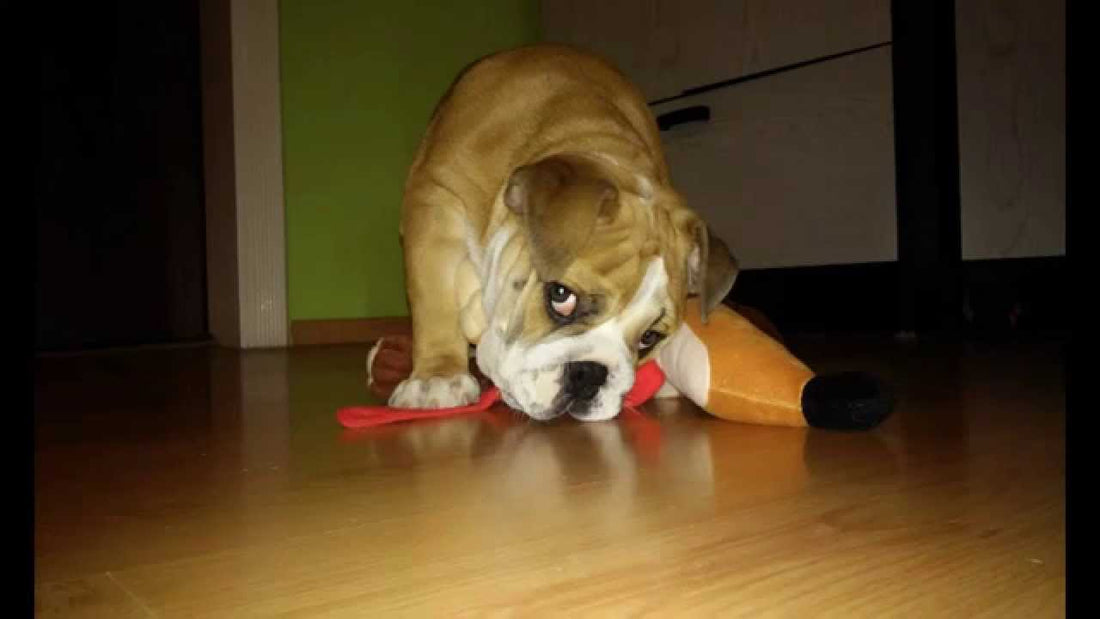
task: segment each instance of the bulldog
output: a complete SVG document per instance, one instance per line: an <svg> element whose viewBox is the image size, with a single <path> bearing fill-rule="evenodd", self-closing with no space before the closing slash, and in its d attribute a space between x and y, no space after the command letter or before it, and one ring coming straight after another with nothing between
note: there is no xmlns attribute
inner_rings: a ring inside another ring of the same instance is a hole
<svg viewBox="0 0 1100 619"><path fill-rule="evenodd" d="M607 62L582 51L558 45L536 45L490 55L465 68L438 104L409 170L404 190L400 228L413 335L412 372L394 391L388 404L405 408L451 407L476 402L480 389L468 366L472 347L478 369L500 388L505 403L539 421L567 414L582 420L605 420L617 415L639 364L653 357L681 321L687 295L701 295L704 314L724 300L737 274L736 260L672 187L656 123L640 91Z"/></svg>

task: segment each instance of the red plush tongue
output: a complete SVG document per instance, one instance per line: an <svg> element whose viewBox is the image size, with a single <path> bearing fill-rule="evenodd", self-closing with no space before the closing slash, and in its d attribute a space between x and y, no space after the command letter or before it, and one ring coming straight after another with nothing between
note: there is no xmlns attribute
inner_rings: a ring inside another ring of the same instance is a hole
<svg viewBox="0 0 1100 619"><path fill-rule="evenodd" d="M635 381L631 389L624 398L624 407L632 408L639 406L650 399L657 393L664 383L666 378L664 373L655 361L648 361L637 369L635 376Z"/></svg>
<svg viewBox="0 0 1100 619"><path fill-rule="evenodd" d="M494 386L483 392L477 403L465 406L441 409L404 409L385 406L354 406L341 408L337 412L337 419L345 428L354 429L366 428L404 421L439 418L485 411L500 400L500 390ZM664 383L665 377L658 365L652 360L641 366L636 373L634 385L626 395L623 403L624 409L631 410L648 400L657 392Z"/></svg>

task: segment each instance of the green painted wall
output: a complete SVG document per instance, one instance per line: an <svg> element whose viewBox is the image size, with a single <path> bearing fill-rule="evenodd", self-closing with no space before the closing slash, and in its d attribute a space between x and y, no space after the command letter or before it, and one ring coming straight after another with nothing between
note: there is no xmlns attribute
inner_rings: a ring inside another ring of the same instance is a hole
<svg viewBox="0 0 1100 619"><path fill-rule="evenodd" d="M280 0L280 45L287 241L288 300L290 320L395 316L407 314L398 231L400 197L406 171L435 104L462 66L487 53L537 40L538 30L538 0L423 1Z"/></svg>

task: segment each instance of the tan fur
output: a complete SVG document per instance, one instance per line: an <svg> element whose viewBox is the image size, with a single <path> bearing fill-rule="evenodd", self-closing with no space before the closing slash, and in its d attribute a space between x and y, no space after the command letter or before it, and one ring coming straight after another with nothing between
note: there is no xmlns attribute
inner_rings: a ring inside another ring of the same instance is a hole
<svg viewBox="0 0 1100 619"><path fill-rule="evenodd" d="M672 188L656 125L640 92L606 62L573 49L554 45L538 45L493 55L473 64L458 78L438 106L409 171L402 208L401 228L414 336L413 380L466 374L469 346L489 319L478 314L479 293L470 266L470 243L482 248L501 226L514 225L525 231L522 239L506 248L509 256L533 267L534 275L510 283L518 292L524 316L511 336L535 340L558 328L546 313L539 285L557 280L585 293L585 299L600 310L584 321L563 328L582 331L612 316L630 300L651 257L663 257L670 281L662 328L670 331L679 325L689 288L703 295L704 307L713 307L728 291L737 269L724 244L709 241L705 226Z"/></svg>

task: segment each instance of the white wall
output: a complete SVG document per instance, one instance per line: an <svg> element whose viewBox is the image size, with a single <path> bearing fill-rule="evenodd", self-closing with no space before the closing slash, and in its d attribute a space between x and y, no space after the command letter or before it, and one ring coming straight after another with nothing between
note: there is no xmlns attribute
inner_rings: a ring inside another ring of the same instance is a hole
<svg viewBox="0 0 1100 619"><path fill-rule="evenodd" d="M289 339L286 292L285 237L279 67L279 17L277 0L203 0L200 5L202 40L204 149L209 329L219 345L236 348L285 347Z"/></svg>
<svg viewBox="0 0 1100 619"><path fill-rule="evenodd" d="M957 79L958 83L962 243L963 259L1010 258L1065 255L1065 1L1038 2L1031 0L956 0Z"/></svg>

